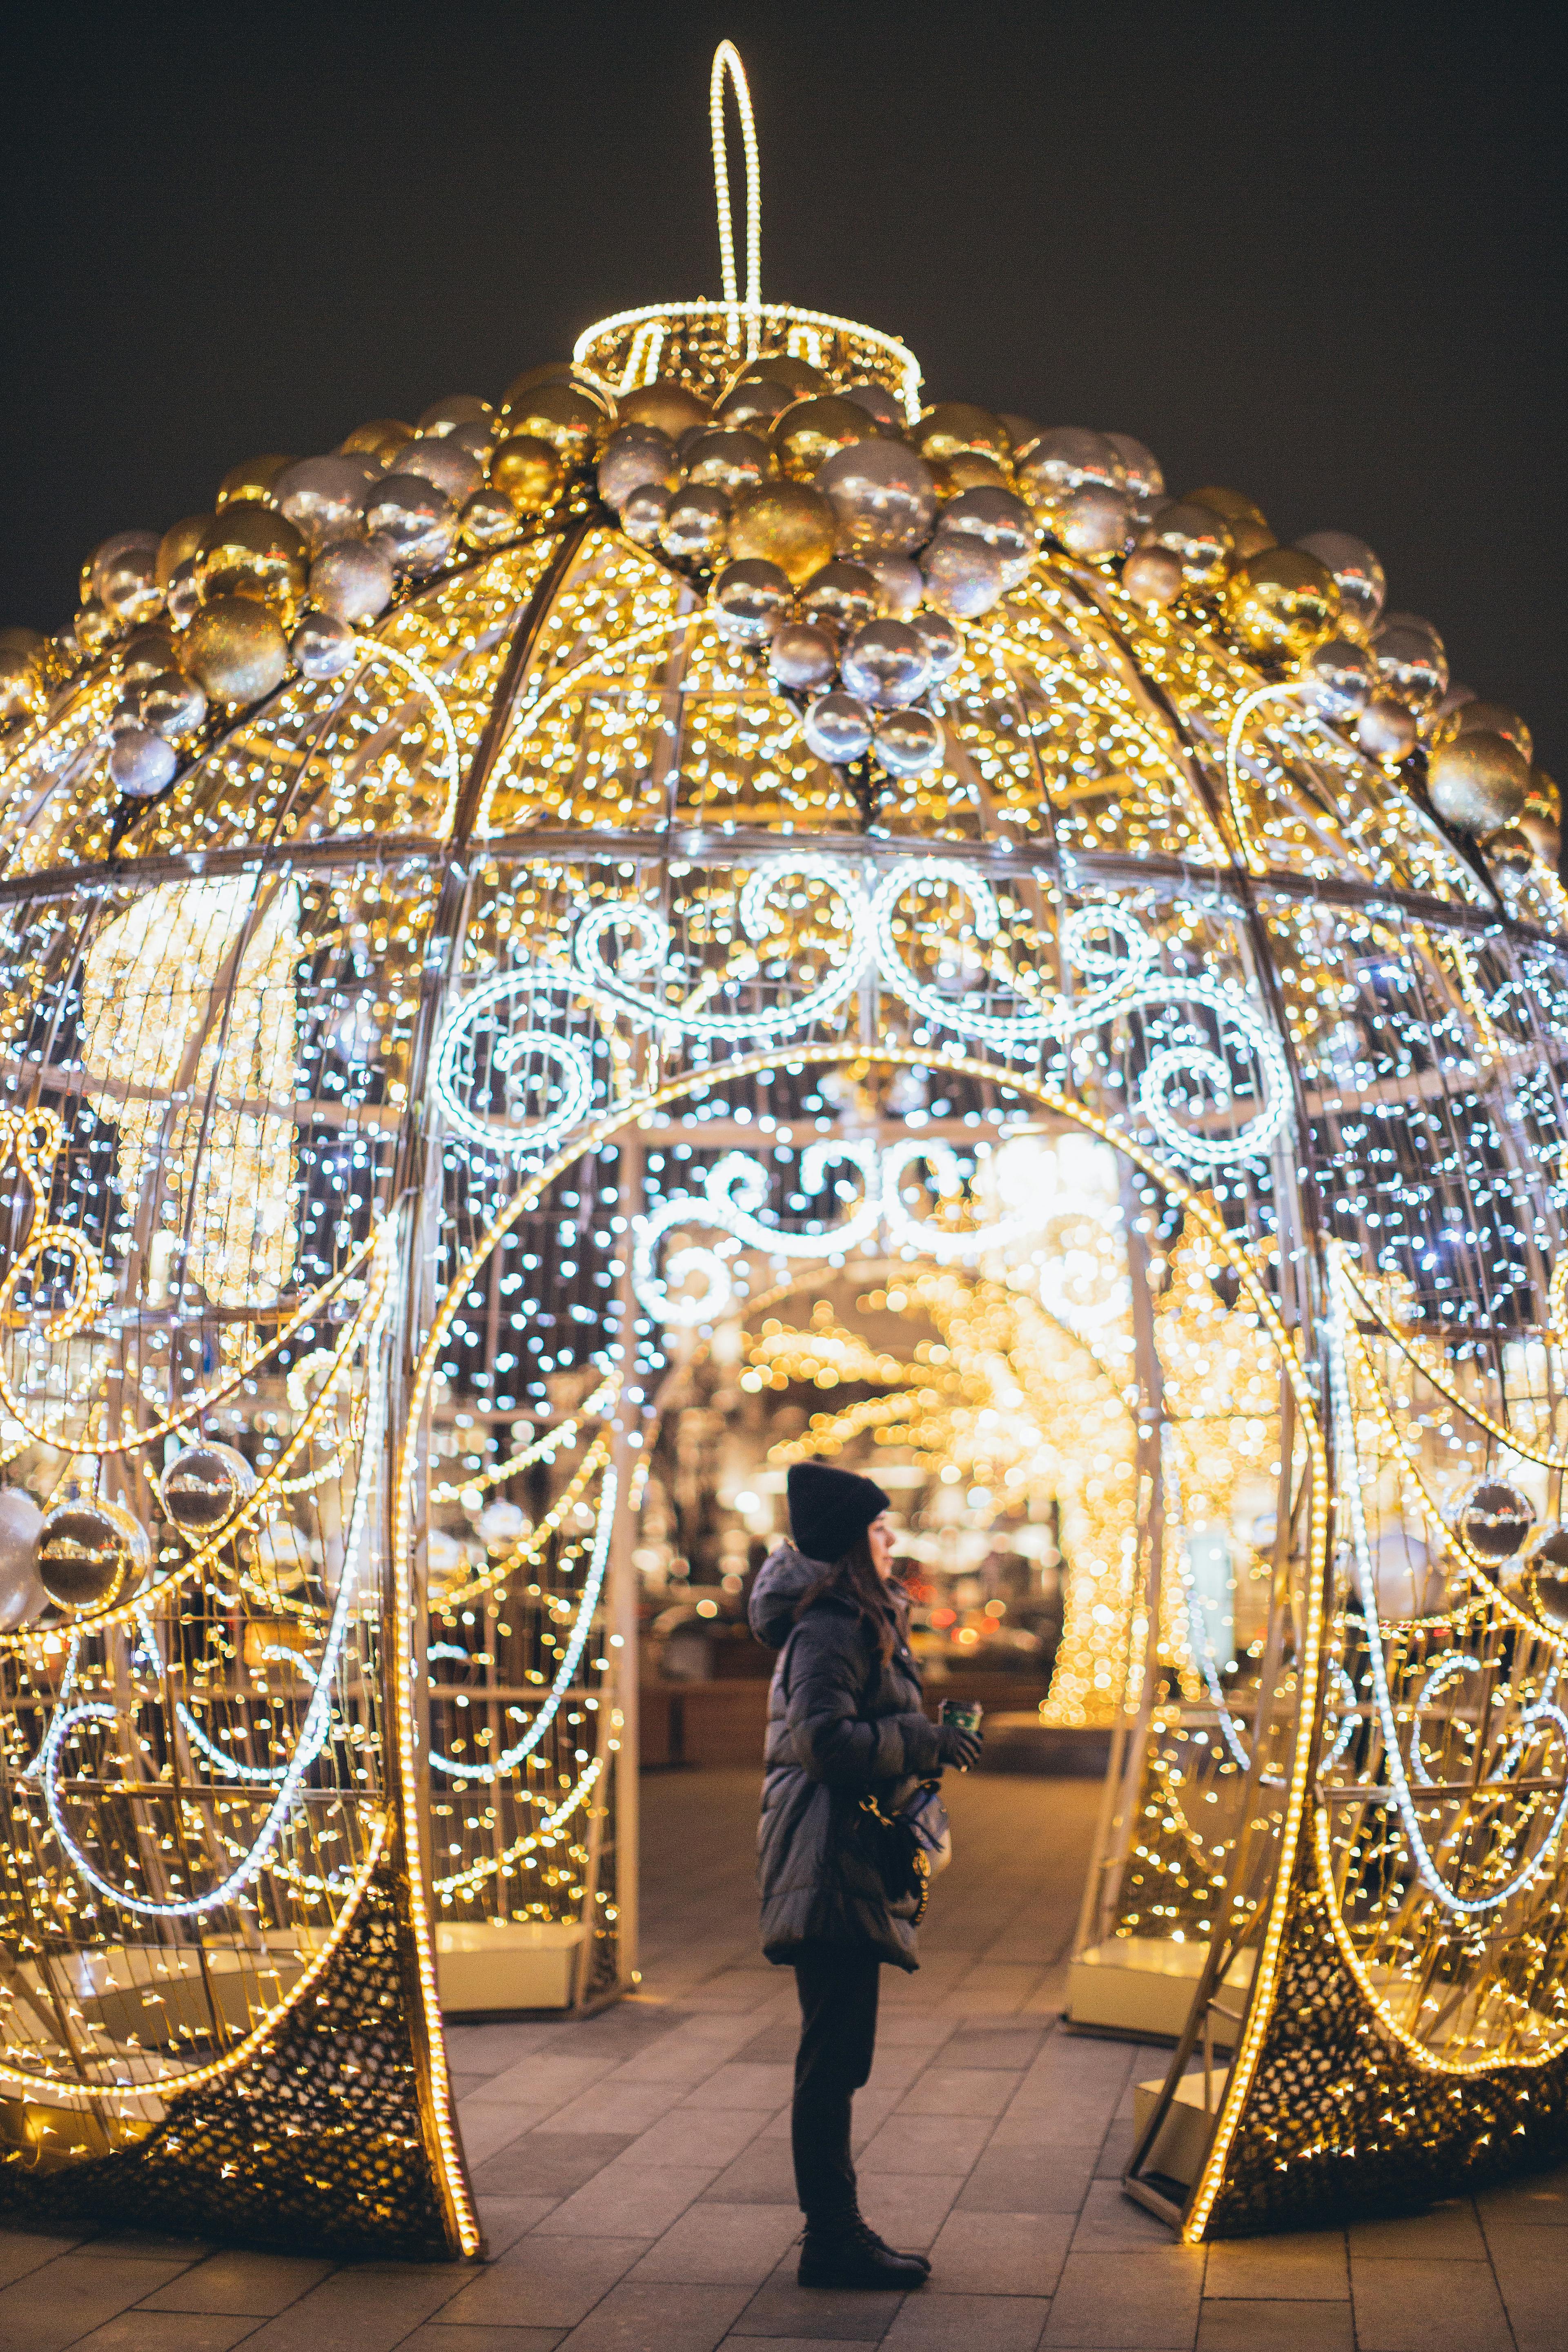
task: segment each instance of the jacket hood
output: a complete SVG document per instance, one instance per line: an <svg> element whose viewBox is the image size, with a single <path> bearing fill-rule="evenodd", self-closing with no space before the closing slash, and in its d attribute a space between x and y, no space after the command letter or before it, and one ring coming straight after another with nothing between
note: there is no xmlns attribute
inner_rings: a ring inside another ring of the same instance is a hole
<svg viewBox="0 0 1568 2352"><path fill-rule="evenodd" d="M750 1628L758 1640L775 1651L783 1648L794 1625L796 1606L808 1587L826 1572L826 1564L809 1559L787 1540L776 1545L759 1570L749 1598L748 1612Z"/></svg>

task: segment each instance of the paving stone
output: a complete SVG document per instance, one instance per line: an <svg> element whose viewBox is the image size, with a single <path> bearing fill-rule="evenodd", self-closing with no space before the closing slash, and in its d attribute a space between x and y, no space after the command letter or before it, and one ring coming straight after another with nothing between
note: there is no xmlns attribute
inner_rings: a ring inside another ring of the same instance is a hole
<svg viewBox="0 0 1568 2352"><path fill-rule="evenodd" d="M478 2167L471 2174L476 2193L510 2197L542 2197L559 2200L571 2195L634 2142L637 2134L528 2132Z"/></svg>
<svg viewBox="0 0 1568 2352"><path fill-rule="evenodd" d="M619 2160L627 2166L705 2167L710 2173L731 2162L763 2128L769 2112L748 2108L700 2109L684 2105L670 2110L630 2142Z"/></svg>
<svg viewBox="0 0 1568 2352"><path fill-rule="evenodd" d="M865 2148L863 2168L879 2172L948 2173L965 2172L977 2160L988 2138L987 2119L967 2116L910 2116L901 2114L891 2116Z"/></svg>
<svg viewBox="0 0 1568 2352"><path fill-rule="evenodd" d="M455 2263L430 2264L359 2263L334 2272L277 2315L265 2320L242 2340L258 2352L388 2352L454 2296L469 2273L467 2266Z"/></svg>
<svg viewBox="0 0 1568 2352"><path fill-rule="evenodd" d="M1538 2227L1504 2236L1492 2243L1492 2266L1520 2352L1561 2352L1568 2333L1568 2231Z"/></svg>
<svg viewBox="0 0 1568 2352"><path fill-rule="evenodd" d="M994 2118L1001 2114L1017 2089L1021 2077L1018 2074L971 2068L926 2068L904 2094L898 2107L900 2114L922 2116L956 2116Z"/></svg>
<svg viewBox="0 0 1568 2352"><path fill-rule="evenodd" d="M708 2111L715 2109L762 2110L771 2115L791 2099L794 2084L793 2053L790 2064L732 2062L722 2064L682 2097L681 2107Z"/></svg>
<svg viewBox="0 0 1568 2352"><path fill-rule="evenodd" d="M801 2234L801 2218L796 2210L774 2203L695 2204L656 2242L630 2275L633 2282L691 2283L758 2286L773 2272L785 2252Z"/></svg>
<svg viewBox="0 0 1568 2352"><path fill-rule="evenodd" d="M702 2202L782 2204L795 2208L796 2196L789 2139L761 2136L713 2180L702 2196Z"/></svg>
<svg viewBox="0 0 1568 2352"><path fill-rule="evenodd" d="M1356 2342L1360 2352L1513 2352L1514 2342L1490 2263L1468 2260L1426 2260L1362 2257L1352 2252L1352 2282Z"/></svg>
<svg viewBox="0 0 1568 2352"><path fill-rule="evenodd" d="M959 2194L959 2210L973 2211L1024 2212L1037 2214L1078 2214L1093 2180L1095 2156L1093 2148L999 2146L994 2138L968 2175Z"/></svg>
<svg viewBox="0 0 1568 2352"><path fill-rule="evenodd" d="M634 2236L645 2240L660 2236L714 2179L713 2169L667 2164L638 2167L608 2166L574 2195L556 2207L538 2226L531 2238Z"/></svg>
<svg viewBox="0 0 1568 2352"><path fill-rule="evenodd" d="M963 2352L1035 2352L1048 2312L1048 2303L1034 2297L936 2293L930 2286L907 2297L884 2340L885 2352L953 2352L962 2346Z"/></svg>
<svg viewBox="0 0 1568 2352"><path fill-rule="evenodd" d="M1096 2179L1089 2184L1073 2243L1079 2252L1135 2251L1146 2248L1169 2248L1173 2242L1171 2229L1145 2208L1135 2203L1122 2192L1118 2183Z"/></svg>
<svg viewBox="0 0 1568 2352"><path fill-rule="evenodd" d="M475 2201L486 2245L486 2259L494 2261L548 2215L557 2200L549 2199L507 2198L477 2195Z"/></svg>
<svg viewBox="0 0 1568 2352"><path fill-rule="evenodd" d="M446 2037L449 2064L453 2070L492 2075L508 2069L531 2053L545 2046L551 2028L543 2024L495 2024L484 2025L447 2025Z"/></svg>
<svg viewBox="0 0 1568 2352"><path fill-rule="evenodd" d="M993 2029L963 2027L952 2033L933 2063L943 2068L973 2068L984 2071L1023 2072L1034 2063L1047 2038L1043 2031L1021 2031L1010 2026Z"/></svg>
<svg viewBox="0 0 1568 2352"><path fill-rule="evenodd" d="M132 2310L110 2320L76 2341L75 2352L226 2352L251 2334L256 2321L247 2315Z"/></svg>
<svg viewBox="0 0 1568 2352"><path fill-rule="evenodd" d="M747 2301L747 2289L714 2285L670 2284L626 2281L614 2288L585 2319L563 2340L563 2352L713 2352Z"/></svg>
<svg viewBox="0 0 1568 2352"><path fill-rule="evenodd" d="M127 2230L82 2239L74 2250L84 2258L106 2258L190 2263L198 2262L215 2250L209 2241L169 2236Z"/></svg>
<svg viewBox="0 0 1568 2352"><path fill-rule="evenodd" d="M1356 2352L1351 2311L1346 2304L1304 2300L1205 2300L1202 2305L1195 2352Z"/></svg>
<svg viewBox="0 0 1568 2352"><path fill-rule="evenodd" d="M1170 2246L1121 2252L1071 2252L1063 2269L1041 2342L1046 2347L1072 2347L1077 2352L1126 2352L1127 2347L1142 2347L1142 2352L1190 2352L1195 2339L1204 2263L1203 2249Z"/></svg>
<svg viewBox="0 0 1568 2352"><path fill-rule="evenodd" d="M1072 2237L1072 2217L956 2210L950 2213L931 2249L933 2283L944 2295L1048 2296L1054 2293Z"/></svg>
<svg viewBox="0 0 1568 2352"><path fill-rule="evenodd" d="M563 2055L530 2055L513 2066L489 2078L466 2103L472 2109L498 2103L553 2111L578 2096L613 2070L616 2061L609 2057L578 2059Z"/></svg>
<svg viewBox="0 0 1568 2352"><path fill-rule="evenodd" d="M1420 2213L1405 2217L1379 2218L1352 2223L1348 2233L1352 2257L1405 2258L1425 2261L1479 2261L1486 2259L1487 2247L1473 2204L1468 2199L1446 2201Z"/></svg>
<svg viewBox="0 0 1568 2352"><path fill-rule="evenodd" d="M683 2086L676 2083L629 2082L618 2074L613 2074L542 2119L537 2128L548 2134L581 2133L633 2137L650 2126L684 2095Z"/></svg>
<svg viewBox="0 0 1568 2352"><path fill-rule="evenodd" d="M0 2289L15 2279L19 2279L72 2250L80 2241L68 2235L52 2235L26 2231L0 2229Z"/></svg>
<svg viewBox="0 0 1568 2352"><path fill-rule="evenodd" d="M1568 2166L1549 2173L1527 2177L1497 2189L1479 2193L1475 2200L1484 2230L1489 2239L1495 2231L1568 2225Z"/></svg>
<svg viewBox="0 0 1568 2352"><path fill-rule="evenodd" d="M176 2262L132 2260L122 2256L89 2256L79 2248L31 2270L0 2290L0 2345L5 2352L57 2352L167 2284L184 2265Z"/></svg>
<svg viewBox="0 0 1568 2352"><path fill-rule="evenodd" d="M905 2298L900 2295L798 2287L795 2278L796 2257L793 2251L745 2306L731 2330L734 2339L769 2338L787 2344L876 2343L883 2337Z"/></svg>
<svg viewBox="0 0 1568 2352"><path fill-rule="evenodd" d="M890 2243L902 2250L923 2251L932 2244L963 2185L963 2175L875 2174L862 2170L859 2176L859 2207L868 2222Z"/></svg>
<svg viewBox="0 0 1568 2352"><path fill-rule="evenodd" d="M521 2240L460 2288L440 2313L443 2325L568 2329L576 2325L648 2249L642 2239L556 2239L532 2234ZM460 2338L452 2337L453 2352L464 2352Z"/></svg>
<svg viewBox="0 0 1568 2352"><path fill-rule="evenodd" d="M1205 2299L1233 2298L1262 2302L1298 2298L1317 2301L1348 2301L1351 2288L1343 2231L1303 2231L1299 2233L1215 2242L1209 2246L1205 2285Z"/></svg>
<svg viewBox="0 0 1568 2352"><path fill-rule="evenodd" d="M565 2330L501 2326L452 2326L437 2320L416 2329L398 2348L398 2352L552 2352L564 2339Z"/></svg>
<svg viewBox="0 0 1568 2352"><path fill-rule="evenodd" d="M216 2252L145 2297L141 2307L152 2311L244 2315L265 2318L285 2309L325 2278L334 2266L327 2261L231 2249Z"/></svg>

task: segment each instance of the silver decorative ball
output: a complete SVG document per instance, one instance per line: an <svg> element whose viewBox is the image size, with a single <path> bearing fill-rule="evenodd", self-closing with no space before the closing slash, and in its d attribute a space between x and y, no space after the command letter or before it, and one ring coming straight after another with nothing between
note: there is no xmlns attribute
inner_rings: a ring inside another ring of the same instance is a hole
<svg viewBox="0 0 1568 2352"><path fill-rule="evenodd" d="M45 1514L38 1536L37 1573L48 1599L63 1611L82 1612L110 1608L132 1598L153 1564L153 1549L147 1532L128 1509L120 1505L89 1496L60 1503Z"/></svg>
<svg viewBox="0 0 1568 2352"><path fill-rule="evenodd" d="M354 630L348 623L333 615L319 612L307 614L290 639L290 655L304 677L314 681L329 680L344 673L356 660L357 644Z"/></svg>
<svg viewBox="0 0 1568 2352"><path fill-rule="evenodd" d="M1120 553L1126 547L1132 530L1131 500L1102 488L1089 486L1074 493L1052 516L1052 529L1068 554L1091 558Z"/></svg>
<svg viewBox="0 0 1568 2352"><path fill-rule="evenodd" d="M934 609L959 619L977 617L994 606L1004 592L1003 565L996 551L973 533L949 534L943 532L927 549L921 562L927 601Z"/></svg>
<svg viewBox="0 0 1568 2352"><path fill-rule="evenodd" d="M421 436L450 436L458 427L472 428L477 426L488 432L493 425L494 412L490 405L477 394L451 394L427 407L416 421L416 433Z"/></svg>
<svg viewBox="0 0 1568 2352"><path fill-rule="evenodd" d="M1356 740L1362 749L1378 759L1404 759L1415 745L1418 730L1415 716L1403 704L1380 696L1369 702L1360 714L1355 726Z"/></svg>
<svg viewBox="0 0 1568 2352"><path fill-rule="evenodd" d="M1212 509L1197 501L1186 500L1166 503L1141 533L1140 547L1161 548L1175 555L1181 564L1185 583L1194 587L1218 587L1226 578L1234 545L1233 534L1227 523Z"/></svg>
<svg viewBox="0 0 1568 2352"><path fill-rule="evenodd" d="M503 493L486 486L474 492L463 505L459 524L459 537L465 545L481 549L496 546L515 536L520 527L520 518L510 500Z"/></svg>
<svg viewBox="0 0 1568 2352"><path fill-rule="evenodd" d="M458 513L451 498L420 475L401 470L378 483L367 500L364 521L368 531L389 541L396 565L416 575L431 572L444 561L457 535ZM399 452L400 466L405 452Z"/></svg>
<svg viewBox="0 0 1568 2352"><path fill-rule="evenodd" d="M628 492L618 509L622 530L635 544L647 548L657 544L673 492L657 481L649 480L641 483Z"/></svg>
<svg viewBox="0 0 1568 2352"><path fill-rule="evenodd" d="M200 685L172 666L149 681L142 689L142 709L145 723L175 742L199 730L206 716L207 699Z"/></svg>
<svg viewBox="0 0 1568 2352"><path fill-rule="evenodd" d="M1556 1522L1544 1525L1531 1545L1526 1564L1525 1594L1537 1620L1560 1639L1568 1630L1568 1527Z"/></svg>
<svg viewBox="0 0 1568 2352"><path fill-rule="evenodd" d="M872 743L879 761L889 773L900 777L913 777L926 772L940 763L943 748L942 730L938 721L928 712L916 709L898 709L877 717Z"/></svg>
<svg viewBox="0 0 1568 2352"><path fill-rule="evenodd" d="M816 488L830 500L837 520L838 543L843 552L858 557L906 554L929 540L937 518L936 479L922 458L900 440L873 438L839 449L820 466L814 479Z"/></svg>
<svg viewBox="0 0 1568 2352"><path fill-rule="evenodd" d="M609 436L599 459L596 476L599 497L618 514L633 493L649 484L660 489L672 489L680 476L675 444L668 435L651 425L631 424L618 427Z"/></svg>
<svg viewBox="0 0 1568 2352"><path fill-rule="evenodd" d="M931 656L922 636L911 625L890 618L879 618L864 625L847 644L841 660L841 674L846 689L864 702L892 707L905 706L924 691L931 677Z"/></svg>
<svg viewBox="0 0 1568 2352"><path fill-rule="evenodd" d="M44 1517L31 1496L22 1487L9 1486L0 1488L0 1633L11 1633L38 1618L49 1603L38 1577L36 1558Z"/></svg>
<svg viewBox="0 0 1568 2352"><path fill-rule="evenodd" d="M1467 1490L1458 1506L1455 1521L1456 1528L1470 1549L1496 1574L1521 1550L1537 1519L1534 1506L1518 1487L1494 1477L1481 1477Z"/></svg>
<svg viewBox="0 0 1568 2352"><path fill-rule="evenodd" d="M1388 614L1372 635L1370 641L1384 691L1419 715L1436 705L1448 685L1448 667L1441 638L1431 623L1417 615L1398 613Z"/></svg>
<svg viewBox="0 0 1568 2352"><path fill-rule="evenodd" d="M162 733L139 723L121 731L115 738L109 762L110 778L118 791L130 798L151 798L164 789L173 777L178 765L176 751Z"/></svg>
<svg viewBox="0 0 1568 2352"><path fill-rule="evenodd" d="M381 468L363 455L333 455L304 459L285 469L273 485L273 498L279 509L315 550L360 528L365 501L373 485L381 478Z"/></svg>
<svg viewBox="0 0 1568 2352"><path fill-rule="evenodd" d="M856 629L878 615L882 604L878 578L868 567L850 562L835 561L815 574L800 593L797 601L804 616L816 624L845 630Z"/></svg>
<svg viewBox="0 0 1568 2352"><path fill-rule="evenodd" d="M1047 512L1060 507L1079 490L1094 487L1125 496L1128 487L1126 466L1110 436L1079 427L1057 427L1044 431L1017 461L1016 470L1019 489L1030 506Z"/></svg>
<svg viewBox="0 0 1568 2352"><path fill-rule="evenodd" d="M950 499L940 513L939 537L972 537L994 550L1001 562L1004 588L1015 587L1027 573L1038 548L1038 530L1025 501L1005 489L980 486L961 492Z"/></svg>
<svg viewBox="0 0 1568 2352"><path fill-rule="evenodd" d="M1366 705L1378 682L1375 663L1367 648L1343 637L1334 637L1317 646L1308 657L1300 673L1301 701L1327 720L1336 723L1354 718Z"/></svg>
<svg viewBox="0 0 1568 2352"><path fill-rule="evenodd" d="M409 443L399 452L398 466L400 474L416 476L431 483L459 508L485 479L485 463L449 436L419 436Z"/></svg>
<svg viewBox="0 0 1568 2352"><path fill-rule="evenodd" d="M961 631L946 614L927 612L915 614L911 625L922 639L931 660L931 680L933 684L942 682L957 669L963 656L963 640Z"/></svg>
<svg viewBox="0 0 1568 2352"><path fill-rule="evenodd" d="M907 419L896 396L880 384L862 381L843 388L840 396L856 404L879 423L898 433L904 431Z"/></svg>
<svg viewBox="0 0 1568 2352"><path fill-rule="evenodd" d="M1310 534L1295 542L1297 548L1318 560L1331 572L1340 589L1342 615L1367 633L1376 625L1385 600L1386 582L1384 569L1374 552L1363 541L1349 534L1332 530Z"/></svg>
<svg viewBox="0 0 1568 2352"><path fill-rule="evenodd" d="M748 558L731 563L720 573L710 592L716 624L721 635L736 642L760 643L769 638L788 614L793 599L789 578L781 566L761 558Z"/></svg>
<svg viewBox="0 0 1568 2352"><path fill-rule="evenodd" d="M194 619L201 605L201 587L195 558L191 558L179 564L172 573L165 593L165 608L171 622L176 629L185 629Z"/></svg>
<svg viewBox="0 0 1568 2352"><path fill-rule="evenodd" d="M801 622L785 621L773 635L769 650L770 667L774 679L783 687L795 689L807 689L823 687L833 677L837 666L837 639L827 630Z"/></svg>
<svg viewBox="0 0 1568 2352"><path fill-rule="evenodd" d="M162 609L163 599L156 579L159 536L154 533L133 531L118 534L96 550L88 568L90 591L113 620L123 625L149 620Z"/></svg>
<svg viewBox="0 0 1568 2352"><path fill-rule="evenodd" d="M184 1447L166 1467L159 1486L166 1516L181 1533L200 1543L228 1521L256 1491L257 1476L251 1465L236 1448L216 1442L202 1442Z"/></svg>
<svg viewBox="0 0 1568 2352"><path fill-rule="evenodd" d="M384 545L362 538L334 540L315 558L309 573L309 593L313 604L336 618L356 625L378 618L392 600L395 580L390 552Z"/></svg>
<svg viewBox="0 0 1568 2352"><path fill-rule="evenodd" d="M128 685L143 685L168 668L176 657L174 632L166 621L161 620L136 629L126 641L121 656L121 676Z"/></svg>
<svg viewBox="0 0 1568 2352"><path fill-rule="evenodd" d="M1113 432L1104 436L1122 462L1128 493L1135 500L1152 500L1164 495L1165 484L1163 470L1151 451L1132 436Z"/></svg>
<svg viewBox="0 0 1568 2352"><path fill-rule="evenodd" d="M702 427L683 437L679 454L684 460L689 484L717 488L732 497L763 482L772 470L772 454L767 441L759 435L742 429L716 431Z"/></svg>
<svg viewBox="0 0 1568 2352"><path fill-rule="evenodd" d="M879 609L896 617L909 618L917 611L924 595L925 583L919 565L907 557L883 556L869 559L865 567L877 583Z"/></svg>
<svg viewBox="0 0 1568 2352"><path fill-rule="evenodd" d="M805 741L814 755L833 765L842 765L862 758L871 746L873 729L871 714L865 705L847 693L836 691L822 698L808 709L804 724Z"/></svg>
<svg viewBox="0 0 1568 2352"><path fill-rule="evenodd" d="M1447 824L1480 835L1511 824L1524 808L1531 770L1515 744L1498 733L1474 730L1443 743L1432 753L1427 769L1427 791L1435 810Z"/></svg>
<svg viewBox="0 0 1568 2352"><path fill-rule="evenodd" d="M710 565L721 554L727 542L730 500L723 488L696 486L687 483L672 493L658 532L659 544L673 560L688 564Z"/></svg>

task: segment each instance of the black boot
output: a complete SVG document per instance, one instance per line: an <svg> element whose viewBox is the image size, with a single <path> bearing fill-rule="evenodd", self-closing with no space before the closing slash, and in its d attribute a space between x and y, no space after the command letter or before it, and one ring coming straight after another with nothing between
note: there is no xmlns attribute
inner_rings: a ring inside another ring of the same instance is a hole
<svg viewBox="0 0 1568 2352"><path fill-rule="evenodd" d="M829 2221L807 2221L797 2270L797 2283L800 2286L906 2293L923 2285L930 2274L931 2263L922 2255L900 2253L891 2249L855 2214Z"/></svg>

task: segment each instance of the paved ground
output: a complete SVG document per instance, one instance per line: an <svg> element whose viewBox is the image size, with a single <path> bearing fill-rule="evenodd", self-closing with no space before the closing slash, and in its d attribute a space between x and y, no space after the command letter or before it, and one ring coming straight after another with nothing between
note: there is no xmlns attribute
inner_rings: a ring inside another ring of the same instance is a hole
<svg viewBox="0 0 1568 2352"><path fill-rule="evenodd" d="M886 1972L878 2069L858 2103L863 2206L888 2235L932 2251L932 2283L908 2299L803 2293L793 2284L796 2229L786 2141L793 1982L760 1962L754 1945L751 1851L756 1778L735 1772L653 1777L646 1780L646 1981L641 2000L584 2024L460 2028L453 2037L468 2146L490 2244L488 2266L332 2265L129 2237L81 2244L0 2233L0 2352L814 2352L879 2342L894 2352L1560 2352L1568 2340L1568 2171L1479 2201L1460 2200L1411 2221L1188 2251L1122 2198L1116 2183L1131 2133L1131 2083L1161 2071L1159 2053L1058 2031L1063 1966L1097 1792L1090 1784L971 1779L952 1791L959 1859L937 1890L920 1976Z"/></svg>

